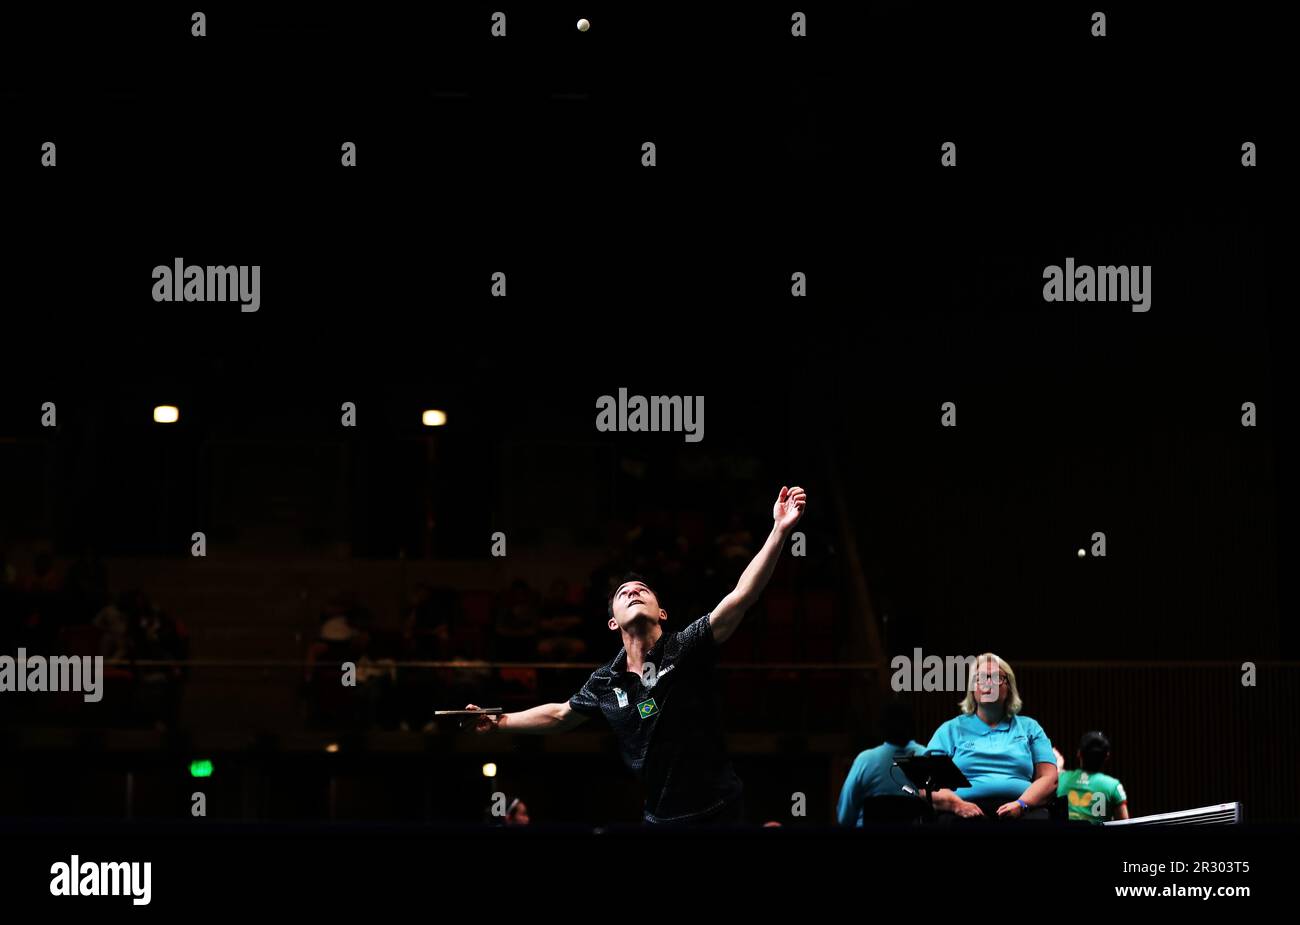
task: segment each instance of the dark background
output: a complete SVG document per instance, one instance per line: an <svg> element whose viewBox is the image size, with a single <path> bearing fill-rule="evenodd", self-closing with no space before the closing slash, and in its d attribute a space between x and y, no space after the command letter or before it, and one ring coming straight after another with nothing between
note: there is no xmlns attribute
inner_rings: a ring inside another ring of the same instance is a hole
<svg viewBox="0 0 1300 925"><path fill-rule="evenodd" d="M445 407L452 423L438 437L435 557L452 576L487 556L489 533L503 529L525 561L539 549L612 550L608 526L656 510L697 512L716 533L734 511L759 527L780 484L803 483L813 500L806 527L838 593L862 570L888 654L997 652L1019 667L1026 706L1068 756L1087 725L1117 730L1115 767L1144 813L1239 799L1268 819L1295 819L1296 635L1291 581L1294 438L1281 213L1290 204L1275 14L1109 10L1109 37L1089 38L1089 7L807 6L810 37L792 41L787 8L610 5L509 9L509 38L488 38L489 5L335 12L306 5L266 14L207 6L208 37L191 38L188 11L5 11L0 168L5 178L0 521L8 545L39 539L67 560L88 543L145 575L186 559L191 530L209 530L211 559L238 553L249 589L293 560L319 563L299 584L313 604L335 587L330 564L421 559L422 406ZM239 700L135 752L94 736L61 751L9 734L10 815L113 816L121 811L121 774L136 766L141 815L185 815L184 765L206 733L241 732L228 760L269 790L234 789L219 815L314 819L335 812L327 780L354 780L357 818L439 819L438 802L409 802L439 773L449 818L477 811L477 757L439 739L419 766L359 745L342 775L321 767L315 740L295 751L289 729L250 721L261 687L223 674L206 681L207 698ZM739 759L755 815L775 814L802 787L826 823L848 758L873 739L871 697L826 713L744 711L731 729L768 724L776 742ZM636 797L605 742L583 759L516 750L551 819L635 818ZM622 387L639 394L705 395L705 440L594 431L595 398ZM150 270L180 257L190 264L261 264L262 310L243 315L235 304L153 303ZM1042 302L1043 266L1152 264L1152 307ZM925 695L917 712L930 725L953 713L955 695ZM181 405L182 423L159 433L147 411L160 400ZM1096 529L1108 535L1105 560L1075 558ZM362 426L338 428L340 402L356 401ZM1254 690L1236 682L1245 659L1264 665ZM40 403L58 402L58 432L39 427ZM797 589L807 564L785 561L779 581ZM58 142L58 168L39 168L41 141ZM508 298L488 297L493 271L508 272ZM358 168L338 166L342 141L358 143ZM939 144L957 142L958 168L939 167ZM1244 140L1258 143L1260 167L1240 167ZM958 404L958 428L939 427L942 402ZM641 141L658 144L658 167L640 167ZM808 297L789 296L793 271L808 273ZM1257 404L1258 427L1240 427L1242 401ZM231 458L210 451L242 440L254 448ZM828 663L856 661L844 635ZM847 562L842 523L859 556ZM383 790L406 773L410 791Z"/></svg>

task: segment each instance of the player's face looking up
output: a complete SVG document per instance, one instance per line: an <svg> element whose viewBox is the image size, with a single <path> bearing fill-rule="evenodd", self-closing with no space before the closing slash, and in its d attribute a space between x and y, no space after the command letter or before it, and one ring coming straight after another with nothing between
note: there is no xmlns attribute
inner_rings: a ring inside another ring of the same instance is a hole
<svg viewBox="0 0 1300 925"><path fill-rule="evenodd" d="M1005 699L1009 686L997 663L989 660L978 667L974 681L974 688L977 702L984 703L996 703Z"/></svg>
<svg viewBox="0 0 1300 925"><path fill-rule="evenodd" d="M616 591L611 602L612 616L609 621L610 630L615 630L630 627L637 621L657 622L667 616L660 606L657 598L652 590L640 580L622 583Z"/></svg>

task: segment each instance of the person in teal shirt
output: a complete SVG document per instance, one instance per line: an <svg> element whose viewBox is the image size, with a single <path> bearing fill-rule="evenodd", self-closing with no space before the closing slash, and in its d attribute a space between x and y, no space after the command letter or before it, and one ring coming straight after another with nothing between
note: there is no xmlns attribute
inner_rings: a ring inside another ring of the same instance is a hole
<svg viewBox="0 0 1300 925"><path fill-rule="evenodd" d="M908 796L902 787L908 783L906 776L892 768L898 756L922 754L924 750L913 738L913 722L910 709L900 701L891 701L883 708L881 722L885 740L881 745L862 751L855 759L842 787L837 810L837 822L843 826L863 826L865 800L879 796Z"/></svg>
<svg viewBox="0 0 1300 925"><path fill-rule="evenodd" d="M1007 662L991 652L979 655L970 673L960 715L940 725L930 740L926 752L947 754L971 784L955 791L944 788L933 793L935 811L953 813L956 817L1047 818L1047 808L1057 793L1058 769L1050 740L1038 722L1020 713L1023 704L1016 686L1014 673Z"/></svg>
<svg viewBox="0 0 1300 925"><path fill-rule="evenodd" d="M1094 731L1084 734L1077 752L1080 768L1060 773L1058 785L1058 796L1067 799L1068 820L1098 824L1112 820L1129 818L1126 792L1120 780L1101 772L1110 752L1110 742L1102 732Z"/></svg>

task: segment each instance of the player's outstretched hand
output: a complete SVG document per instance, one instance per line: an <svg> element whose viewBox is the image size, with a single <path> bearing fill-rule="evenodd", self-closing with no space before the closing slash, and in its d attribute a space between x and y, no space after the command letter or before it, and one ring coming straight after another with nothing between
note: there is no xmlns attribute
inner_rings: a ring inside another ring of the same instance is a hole
<svg viewBox="0 0 1300 925"><path fill-rule="evenodd" d="M467 730L471 729L478 734L483 734L497 729L502 718L501 713L476 717L467 717L462 721L461 728ZM481 709L472 703L467 705L464 709L473 710Z"/></svg>
<svg viewBox="0 0 1300 925"><path fill-rule="evenodd" d="M806 492L798 486L791 488L783 486L773 509L773 515L776 528L783 531L788 530L796 524L802 515L806 504Z"/></svg>

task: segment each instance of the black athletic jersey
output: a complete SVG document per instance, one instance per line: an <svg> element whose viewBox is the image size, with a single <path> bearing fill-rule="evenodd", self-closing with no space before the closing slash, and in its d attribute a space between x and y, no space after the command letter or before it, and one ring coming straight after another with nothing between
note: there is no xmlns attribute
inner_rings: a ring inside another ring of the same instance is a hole
<svg viewBox="0 0 1300 925"><path fill-rule="evenodd" d="M588 717L604 716L618 739L623 760L646 787L645 820L652 823L703 820L738 799L744 789L727 756L714 687L717 647L707 614L677 633L664 633L645 657L644 678L627 670L627 650L621 650L609 663L596 670L569 702L570 708Z"/></svg>

